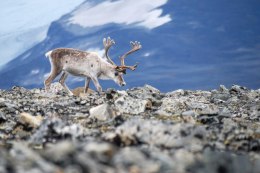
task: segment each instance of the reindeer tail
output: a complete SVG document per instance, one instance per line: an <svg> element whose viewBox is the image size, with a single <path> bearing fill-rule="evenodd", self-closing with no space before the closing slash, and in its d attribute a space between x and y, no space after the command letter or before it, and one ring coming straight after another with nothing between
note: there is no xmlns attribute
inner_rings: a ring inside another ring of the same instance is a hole
<svg viewBox="0 0 260 173"><path fill-rule="evenodd" d="M45 53L46 58L49 58L52 52L53 51L47 51L49 52Z"/></svg>

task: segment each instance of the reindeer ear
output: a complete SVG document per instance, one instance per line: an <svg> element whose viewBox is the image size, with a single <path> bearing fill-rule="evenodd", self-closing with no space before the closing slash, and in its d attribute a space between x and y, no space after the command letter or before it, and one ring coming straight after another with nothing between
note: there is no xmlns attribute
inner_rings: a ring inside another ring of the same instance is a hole
<svg viewBox="0 0 260 173"><path fill-rule="evenodd" d="M126 68L122 68L121 66L117 66L116 65L115 70L121 73L126 74Z"/></svg>
<svg viewBox="0 0 260 173"><path fill-rule="evenodd" d="M126 68L120 66L116 66L115 69L117 71L120 73L122 73L126 74Z"/></svg>
<svg viewBox="0 0 260 173"><path fill-rule="evenodd" d="M122 72L122 67L120 66L116 66L115 68L118 72Z"/></svg>

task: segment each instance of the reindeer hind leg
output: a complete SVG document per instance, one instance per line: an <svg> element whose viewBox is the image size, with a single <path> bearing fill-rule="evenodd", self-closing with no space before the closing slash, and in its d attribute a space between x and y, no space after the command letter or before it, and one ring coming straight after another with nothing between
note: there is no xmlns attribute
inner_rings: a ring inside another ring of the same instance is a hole
<svg viewBox="0 0 260 173"><path fill-rule="evenodd" d="M51 71L47 79L44 81L45 89L47 92L50 88L51 82L60 74L62 70L58 67L55 67L52 61L50 61L51 63Z"/></svg>

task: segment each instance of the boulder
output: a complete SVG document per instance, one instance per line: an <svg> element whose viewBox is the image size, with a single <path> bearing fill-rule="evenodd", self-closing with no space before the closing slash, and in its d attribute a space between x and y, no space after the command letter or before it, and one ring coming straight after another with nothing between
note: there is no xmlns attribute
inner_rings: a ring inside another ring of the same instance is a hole
<svg viewBox="0 0 260 173"><path fill-rule="evenodd" d="M92 108L89 110L90 116L90 118L95 118L101 121L105 121L111 119L116 115L114 110L111 107L111 106L105 103L106 104L102 104Z"/></svg>
<svg viewBox="0 0 260 173"><path fill-rule="evenodd" d="M115 108L122 114L139 114L145 111L147 107L147 106L151 106L149 105L149 101L135 98L133 98L129 96L122 96L115 100Z"/></svg>
<svg viewBox="0 0 260 173"><path fill-rule="evenodd" d="M23 114L22 112L18 118L20 123L22 123L24 125L35 128L39 127L43 119L43 117L39 115L37 116L32 116L31 114L23 112Z"/></svg>

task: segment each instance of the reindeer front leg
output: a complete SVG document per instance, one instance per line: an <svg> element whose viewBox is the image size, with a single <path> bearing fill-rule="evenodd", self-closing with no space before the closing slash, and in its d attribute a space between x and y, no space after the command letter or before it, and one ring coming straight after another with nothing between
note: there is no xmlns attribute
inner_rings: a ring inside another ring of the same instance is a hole
<svg viewBox="0 0 260 173"><path fill-rule="evenodd" d="M98 79L96 77L92 77L91 79L93 82L99 94L101 94L102 90L102 88L99 83Z"/></svg>
<svg viewBox="0 0 260 173"><path fill-rule="evenodd" d="M85 82L85 83L84 93L88 93L86 92L88 91L91 78L89 77L88 76Z"/></svg>
<svg viewBox="0 0 260 173"><path fill-rule="evenodd" d="M60 85L61 84L68 94L72 96L73 94L70 90L65 83L66 78L67 80L68 74L67 72L63 72L63 73L60 79L59 80Z"/></svg>

